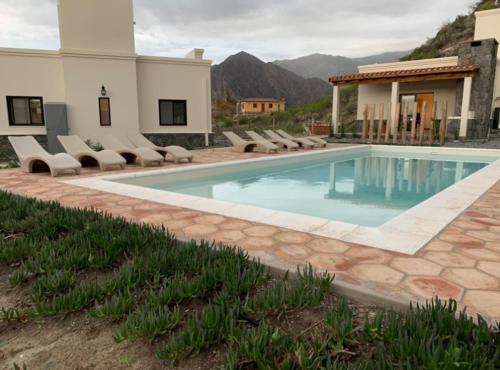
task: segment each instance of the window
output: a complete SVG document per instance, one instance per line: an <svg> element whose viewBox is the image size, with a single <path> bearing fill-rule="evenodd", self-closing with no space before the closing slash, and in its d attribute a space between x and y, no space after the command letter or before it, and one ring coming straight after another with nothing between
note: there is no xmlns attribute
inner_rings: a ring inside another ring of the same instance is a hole
<svg viewBox="0 0 500 370"><path fill-rule="evenodd" d="M9 120L9 125L13 126L18 125L44 125L43 101L42 97L20 97L8 96L7 99L8 114Z"/></svg>
<svg viewBox="0 0 500 370"><path fill-rule="evenodd" d="M159 100L159 105L160 125L187 125L187 110L186 106L187 104L186 100Z"/></svg>
<svg viewBox="0 0 500 370"><path fill-rule="evenodd" d="M258 104L257 106L257 103L254 103L253 106L253 108L257 108Z"/></svg>
<svg viewBox="0 0 500 370"><path fill-rule="evenodd" d="M99 100L99 109L100 125L103 126L111 126L110 107L110 99L106 97L100 97Z"/></svg>
<svg viewBox="0 0 500 370"><path fill-rule="evenodd" d="M269 105L269 108L273 108L273 104L271 102Z"/></svg>

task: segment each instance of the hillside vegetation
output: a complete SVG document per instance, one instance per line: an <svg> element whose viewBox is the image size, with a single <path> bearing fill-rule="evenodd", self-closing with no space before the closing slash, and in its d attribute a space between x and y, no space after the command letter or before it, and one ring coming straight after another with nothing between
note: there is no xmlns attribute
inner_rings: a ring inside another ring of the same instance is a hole
<svg viewBox="0 0 500 370"><path fill-rule="evenodd" d="M487 10L497 8L495 4L495 0L481 0L471 7L469 14L457 16L455 20L444 25L440 29L434 37L429 39L422 45L414 50L407 56L400 59L403 61L452 56L457 54L459 46L462 42L473 40L474 35L475 21L474 12L483 10Z"/></svg>
<svg viewBox="0 0 500 370"><path fill-rule="evenodd" d="M246 130L255 130L260 131L266 129L280 128L293 133L303 133L305 124L310 122L327 123L331 122L331 118L332 100L330 96L319 100L312 103L297 107L288 108L283 112L279 112L263 115L236 115L236 101L231 99L221 100L214 102L213 109L214 132L219 135L224 130L234 130L241 133ZM348 86L341 89L340 102L340 110L341 122L348 123L354 122L357 105L357 86Z"/></svg>

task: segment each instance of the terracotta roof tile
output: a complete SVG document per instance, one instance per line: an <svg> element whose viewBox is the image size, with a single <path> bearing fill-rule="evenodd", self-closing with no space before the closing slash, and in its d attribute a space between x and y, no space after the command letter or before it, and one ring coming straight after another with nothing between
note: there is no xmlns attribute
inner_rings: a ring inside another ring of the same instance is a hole
<svg viewBox="0 0 500 370"><path fill-rule="evenodd" d="M402 70L398 70L374 72L340 75L330 77L329 81L334 84L351 82L356 81L371 80L393 78L416 77L421 76L423 77L442 74L457 73L473 73L479 70L479 65L466 65L464 66L454 66L438 67Z"/></svg>

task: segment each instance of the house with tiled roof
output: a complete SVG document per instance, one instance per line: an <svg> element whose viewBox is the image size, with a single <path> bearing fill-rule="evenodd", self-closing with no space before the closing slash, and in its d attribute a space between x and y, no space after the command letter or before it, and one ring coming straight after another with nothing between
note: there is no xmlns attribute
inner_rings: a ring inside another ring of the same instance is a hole
<svg viewBox="0 0 500 370"><path fill-rule="evenodd" d="M456 56L399 62L358 66L357 74L331 76L329 80L333 87L332 126L336 134L341 123L339 119L339 95L341 86L358 85L357 121L363 121L372 111L376 119L380 117L392 122L407 122L409 130L414 119L417 126L423 125L426 131L432 130L434 122L442 119L445 113L448 124L448 134L463 139L486 139L493 128L497 128L500 117L500 61L499 57L500 23L500 9L475 12L476 21L474 40L461 45Z"/></svg>
<svg viewBox="0 0 500 370"><path fill-rule="evenodd" d="M285 99L265 98L247 98L241 99L238 103L238 113L243 114L252 114L271 113L276 112L285 111L286 105Z"/></svg>

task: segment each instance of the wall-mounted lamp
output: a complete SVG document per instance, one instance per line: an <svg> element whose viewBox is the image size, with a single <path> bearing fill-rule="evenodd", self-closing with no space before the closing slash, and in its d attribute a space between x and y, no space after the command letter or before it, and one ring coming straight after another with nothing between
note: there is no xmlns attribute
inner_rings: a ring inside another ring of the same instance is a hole
<svg viewBox="0 0 500 370"><path fill-rule="evenodd" d="M107 94L107 93L106 89L104 85L102 85L101 90L101 94L104 98Z"/></svg>

